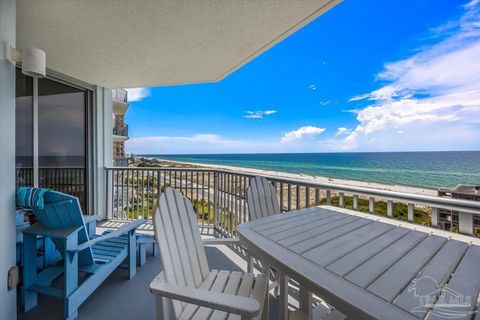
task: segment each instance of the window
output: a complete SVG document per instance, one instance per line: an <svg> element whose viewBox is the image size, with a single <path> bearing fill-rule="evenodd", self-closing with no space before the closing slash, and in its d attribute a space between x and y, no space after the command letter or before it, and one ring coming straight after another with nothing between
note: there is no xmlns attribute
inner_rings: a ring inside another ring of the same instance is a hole
<svg viewBox="0 0 480 320"><path fill-rule="evenodd" d="M16 139L17 185L44 187L70 194L78 197L84 212L88 212L88 205L87 140L88 122L88 91L46 78L36 80L23 75L17 68ZM35 97L34 92L39 92Z"/></svg>

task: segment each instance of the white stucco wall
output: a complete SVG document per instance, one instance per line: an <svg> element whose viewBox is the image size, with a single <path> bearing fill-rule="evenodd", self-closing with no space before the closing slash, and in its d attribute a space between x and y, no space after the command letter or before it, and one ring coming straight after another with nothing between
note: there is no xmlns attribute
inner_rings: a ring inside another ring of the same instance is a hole
<svg viewBox="0 0 480 320"><path fill-rule="evenodd" d="M7 290L7 274L9 269L15 265L15 145L15 67L4 59L4 42L6 41L15 47L16 31L16 0L0 1L0 92L0 207L0 320L16 319L16 290Z"/></svg>

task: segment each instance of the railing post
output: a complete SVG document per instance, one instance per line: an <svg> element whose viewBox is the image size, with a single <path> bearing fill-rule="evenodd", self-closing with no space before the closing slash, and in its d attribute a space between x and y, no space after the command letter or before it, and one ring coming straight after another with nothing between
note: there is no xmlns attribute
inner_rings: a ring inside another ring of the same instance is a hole
<svg viewBox="0 0 480 320"><path fill-rule="evenodd" d="M473 220L473 214L464 212L458 212L459 222L459 233L470 235L474 235Z"/></svg>
<svg viewBox="0 0 480 320"><path fill-rule="evenodd" d="M375 201L374 197L369 197L369 213L374 214L375 212Z"/></svg>
<svg viewBox="0 0 480 320"><path fill-rule="evenodd" d="M331 205L331 190L326 190L326 203L327 205Z"/></svg>
<svg viewBox="0 0 480 320"><path fill-rule="evenodd" d="M106 191L107 196L106 207L106 218L108 219L112 219L113 217L113 188L114 190L113 181L113 170L109 169L106 169Z"/></svg>
<svg viewBox="0 0 480 320"><path fill-rule="evenodd" d="M413 222L414 220L414 204L412 203L408 203L408 220L409 222Z"/></svg>
<svg viewBox="0 0 480 320"><path fill-rule="evenodd" d="M218 188L219 184L218 177L218 173L216 170L214 173L214 193L213 205L214 211L214 229L217 229L218 225Z"/></svg>
<svg viewBox="0 0 480 320"><path fill-rule="evenodd" d="M391 200L387 200L387 216L389 217L393 217L393 201Z"/></svg>
<svg viewBox="0 0 480 320"><path fill-rule="evenodd" d="M157 170L157 202L157 204L160 199L161 193L161 171L159 170ZM152 176L152 180L155 175L153 172Z"/></svg>
<svg viewBox="0 0 480 320"><path fill-rule="evenodd" d="M345 193L341 192L339 194L339 205L342 209L345 206L344 201L344 194Z"/></svg>
<svg viewBox="0 0 480 320"><path fill-rule="evenodd" d="M439 209L435 207L432 207L431 210L431 223L433 227L438 227L439 219Z"/></svg>
<svg viewBox="0 0 480 320"><path fill-rule="evenodd" d="M356 194L354 195L353 196L353 208L354 210L358 210L358 195Z"/></svg>

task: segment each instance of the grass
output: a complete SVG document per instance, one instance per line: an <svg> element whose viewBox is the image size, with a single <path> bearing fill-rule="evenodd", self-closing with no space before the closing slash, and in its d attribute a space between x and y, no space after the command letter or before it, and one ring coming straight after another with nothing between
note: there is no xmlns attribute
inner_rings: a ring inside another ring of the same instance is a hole
<svg viewBox="0 0 480 320"><path fill-rule="evenodd" d="M427 226L431 226L431 214L429 209L419 207L414 209L414 223L415 223ZM408 205L401 203L393 203L393 212L392 214L394 219L404 221L408 221ZM375 202L375 214L381 216L387 216L387 201L377 200ZM364 198L358 197L358 211L362 212L369 213L369 200ZM349 209L353 209L353 196L344 196L344 204L345 208ZM331 201L331 205L335 206L339 206L339 196L332 196ZM326 203L326 198L321 199L320 204L325 205Z"/></svg>

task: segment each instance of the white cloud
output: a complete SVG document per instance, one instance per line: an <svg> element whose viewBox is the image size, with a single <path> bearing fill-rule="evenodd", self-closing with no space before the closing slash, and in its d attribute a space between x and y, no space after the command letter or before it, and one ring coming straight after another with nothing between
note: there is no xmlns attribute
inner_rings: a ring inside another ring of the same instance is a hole
<svg viewBox="0 0 480 320"><path fill-rule="evenodd" d="M341 127L339 128L338 128L336 133L335 135L336 137L345 135L351 133L352 130L345 127Z"/></svg>
<svg viewBox="0 0 480 320"><path fill-rule="evenodd" d="M312 84L308 86L308 89L312 90L316 90L317 88L317 84Z"/></svg>
<svg viewBox="0 0 480 320"><path fill-rule="evenodd" d="M150 94L150 90L147 88L132 88L128 89L124 89L128 91L128 102L131 102L140 101L149 96Z"/></svg>
<svg viewBox="0 0 480 320"><path fill-rule="evenodd" d="M278 153L291 152L308 152L314 150L318 150L324 146L318 141L306 141L306 143L299 141L294 144L284 144L277 140L238 139L230 138L214 134L205 133L185 136L159 136L133 137L126 141L126 152L136 154L201 154L224 153L255 153L274 152Z"/></svg>
<svg viewBox="0 0 480 320"><path fill-rule="evenodd" d="M187 136L158 136L136 137L130 138L126 143L127 152L137 154L166 154L189 153L218 153L253 152L257 149L259 153L261 149L271 147L268 142L261 141L257 141L253 144L249 141L230 139L214 134L207 134L198 134Z"/></svg>
<svg viewBox="0 0 480 320"><path fill-rule="evenodd" d="M270 115L277 113L277 110L259 110L257 111L245 111L245 116L244 114L243 118L256 119L261 119L265 117L263 116Z"/></svg>
<svg viewBox="0 0 480 320"><path fill-rule="evenodd" d="M323 106L325 106L331 103L330 102L329 100L324 100L326 101L320 101L320 105Z"/></svg>
<svg viewBox="0 0 480 320"><path fill-rule="evenodd" d="M327 129L313 126L303 126L296 130L290 131L284 134L281 139L281 143L286 143L302 139L302 138L316 136L324 132Z"/></svg>
<svg viewBox="0 0 480 320"><path fill-rule="evenodd" d="M368 93L352 97L349 101L369 100L372 104L358 111L357 118L359 124L349 135L339 142L341 149L350 150L354 149L371 150L432 150L439 149L443 150L474 149L480 148L480 18L479 1L471 1L466 7L466 12L460 20L448 22L448 26L437 28L444 31L447 36L433 45L423 47L410 57L406 59L386 64L383 71L378 74L377 78L387 83L378 89Z"/></svg>
<svg viewBox="0 0 480 320"><path fill-rule="evenodd" d="M325 151L338 150L336 141L331 142L320 139L315 139L316 134L308 135L302 135L302 138L286 143L279 139L266 139L248 138L242 139L226 137L215 134L207 133L180 136L158 136L132 137L126 141L126 149L127 153L140 154L202 154L225 153L259 153L272 152L276 153L295 152L304 152ZM317 132L322 131L322 128L317 128Z"/></svg>

